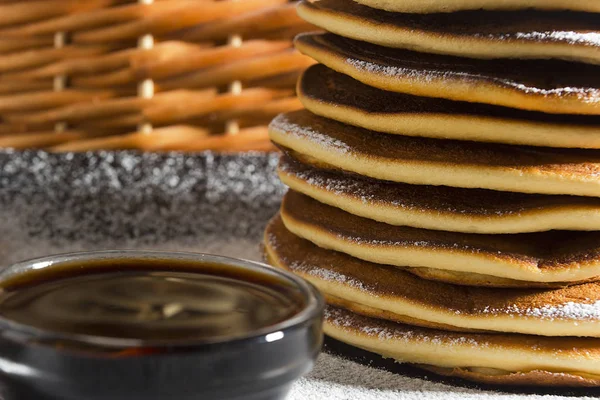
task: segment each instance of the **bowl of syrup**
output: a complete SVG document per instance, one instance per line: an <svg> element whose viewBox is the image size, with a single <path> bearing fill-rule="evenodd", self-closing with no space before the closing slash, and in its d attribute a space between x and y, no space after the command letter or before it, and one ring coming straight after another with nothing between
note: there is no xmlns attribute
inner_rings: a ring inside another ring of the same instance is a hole
<svg viewBox="0 0 600 400"><path fill-rule="evenodd" d="M3 399L70 400L172 400L221 399L270 400L283 399L294 381L312 368L323 342L322 325L323 299L315 288L296 276L259 263L203 254L129 251L105 251L54 256L23 262L12 266L0 273L0 391Z"/></svg>

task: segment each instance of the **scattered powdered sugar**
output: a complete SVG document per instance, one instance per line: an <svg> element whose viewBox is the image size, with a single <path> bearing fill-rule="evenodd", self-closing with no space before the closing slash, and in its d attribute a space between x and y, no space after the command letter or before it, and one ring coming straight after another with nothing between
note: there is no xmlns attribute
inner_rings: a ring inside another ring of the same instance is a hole
<svg viewBox="0 0 600 400"><path fill-rule="evenodd" d="M298 174L297 177L313 187L317 187L322 188L336 195L342 195L350 193L354 194L354 189L358 189L359 184L348 180L325 178L313 175L314 174Z"/></svg>
<svg viewBox="0 0 600 400"><path fill-rule="evenodd" d="M389 329L379 327L369 326L362 326L360 330L369 336L376 336L379 340L383 341L393 339L394 337L394 332Z"/></svg>
<svg viewBox="0 0 600 400"><path fill-rule="evenodd" d="M268 232L265 239L266 241L265 245L266 245L276 251L279 247L279 242L277 236L272 233L273 232Z"/></svg>
<svg viewBox="0 0 600 400"><path fill-rule="evenodd" d="M282 172L292 174L298 179L314 187L323 189L337 196L350 196L358 198L365 204L372 203L377 200L373 194L373 190L369 190L366 184L356 179L340 178L329 176L325 177L321 175L316 171L299 172L288 168L285 163L281 163L279 167ZM371 185L376 185L376 182Z"/></svg>
<svg viewBox="0 0 600 400"><path fill-rule="evenodd" d="M367 72L374 74L381 74L392 77L400 75L405 75L413 70L410 69L378 64L370 62L349 57L346 59L346 63L357 69L362 71Z"/></svg>
<svg viewBox="0 0 600 400"><path fill-rule="evenodd" d="M355 329L356 323L351 313L342 310L338 308L330 307L326 307L325 312L325 320L329 323L343 329L350 330ZM384 327L361 325L360 331L370 336L374 336L381 340L390 340L395 338L394 332L390 329Z"/></svg>
<svg viewBox="0 0 600 400"><path fill-rule="evenodd" d="M559 319L566 320L584 321L589 320L600 320L600 301L596 301L592 303L578 303L570 301L559 305L545 305L540 307L526 308L521 308L516 305L512 305L500 310L487 307L483 310L484 313L521 315L531 317L549 320Z"/></svg>
<svg viewBox="0 0 600 400"><path fill-rule="evenodd" d="M458 80L462 79L469 80L478 80L495 81L499 85L506 86L527 93L557 96L576 95L579 100L588 103L600 102L600 92L597 88L579 87L542 88L530 86L514 80L497 76L486 76L466 72L454 71L440 72L442 71L424 69L418 70L396 66L384 65L362 60L351 58L347 58L345 62L359 70L373 74L377 74L392 77L401 77L426 82L430 82L434 79Z"/></svg>
<svg viewBox="0 0 600 400"><path fill-rule="evenodd" d="M413 78L421 80L429 81L434 77L445 75L439 71L419 70L415 69L389 65L383 65L368 61L356 59L357 58L348 57L345 62L354 68L364 72L392 77L396 77Z"/></svg>
<svg viewBox="0 0 600 400"><path fill-rule="evenodd" d="M357 244L382 247L401 247L440 248L453 248L451 247L480 252L482 249L472 249L471 246L452 242L454 243L431 242L423 240L405 239L390 240L366 238L358 236L343 234L340 233L336 235L341 241Z"/></svg>
<svg viewBox="0 0 600 400"><path fill-rule="evenodd" d="M376 320L369 319L373 324L364 324L361 316L359 324L357 317L351 313L338 308L331 307L327 307L325 313L325 318L327 322L345 330L358 330L367 335L383 341L391 340L400 341L417 344L424 343L440 346L465 346L479 348L489 347L489 344L483 341L478 341L471 337L466 337L451 333L443 334L439 334L434 330L413 328L408 325L387 323L376 325Z"/></svg>
<svg viewBox="0 0 600 400"><path fill-rule="evenodd" d="M288 264L290 270L297 274L304 275L308 275L330 282L334 282L366 292L373 296L378 296L375 287L369 286L359 280L340 272L315 265L306 259L302 260L291 260L284 257L283 261ZM276 251L282 247L282 245L276 235L271 232L267 233L267 238L270 247Z"/></svg>
<svg viewBox="0 0 600 400"><path fill-rule="evenodd" d="M343 141L334 138L319 130L318 131L318 126L312 127L299 124L290 119L287 114L281 114L270 123L272 127L288 135L290 135L298 139L307 140L318 145L320 147L329 150L344 154L350 152L351 148Z"/></svg>
<svg viewBox="0 0 600 400"><path fill-rule="evenodd" d="M588 32L560 31L556 31L548 31L542 32L538 31L526 32L521 32L497 35L497 34L482 35L480 34L475 37L487 37L491 39L508 40L515 40L539 42L561 42L569 44L600 45L600 34L596 32Z"/></svg>
<svg viewBox="0 0 600 400"><path fill-rule="evenodd" d="M281 163L279 168L284 172L293 174L298 179L312 186L322 188L337 195L341 195L348 192L358 185L358 184L351 180L337 179L330 177L324 177L315 172L298 172L289 169L285 163Z"/></svg>
<svg viewBox="0 0 600 400"><path fill-rule="evenodd" d="M373 296L377 296L373 287L367 287L363 282L340 272L312 265L306 262L297 261L292 263L291 269L298 273L303 273L326 281L339 283L368 293Z"/></svg>
<svg viewBox="0 0 600 400"><path fill-rule="evenodd" d="M552 88L553 89L532 87L521 83L506 79L498 79L496 80L507 86L512 87L526 93L541 94L547 96L551 95L559 97L560 96L575 95L581 101L588 103L600 102L600 91L596 88L568 87Z"/></svg>
<svg viewBox="0 0 600 400"><path fill-rule="evenodd" d="M510 204L501 204L495 191L476 192L476 200L472 200L474 189L431 187L398 183L382 183L376 180L364 180L360 177L311 168L307 170L306 166L298 168L285 159L278 167L281 172L320 190L324 190L340 198L358 199L365 205L391 207L407 211L418 212L433 210L440 213L445 212L456 214L477 214L501 216L519 213L527 210L527 195L519 194L511 194L513 198L509 198ZM510 207L510 209L500 210L492 207ZM503 200L510 194L502 193Z"/></svg>

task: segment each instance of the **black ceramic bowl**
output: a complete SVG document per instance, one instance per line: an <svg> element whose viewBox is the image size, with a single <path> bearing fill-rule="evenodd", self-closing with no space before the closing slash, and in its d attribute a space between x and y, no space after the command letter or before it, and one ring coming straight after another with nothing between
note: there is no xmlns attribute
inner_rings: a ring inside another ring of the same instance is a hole
<svg viewBox="0 0 600 400"><path fill-rule="evenodd" d="M84 265L98 261L146 260L181 261L200 265L208 263L221 265L242 272L250 270L286 281L302 293L306 305L296 314L280 323L239 336L212 340L179 341L171 342L82 335L69 335L46 331L0 317L0 379L3 399L68 400L168 400L224 399L267 400L284 399L293 381L311 369L322 345L322 314L324 303L322 298L314 287L296 276L259 263L202 254L123 251L72 254L48 257L16 264L0 274L0 283L35 270L59 268L67 264L77 263Z"/></svg>

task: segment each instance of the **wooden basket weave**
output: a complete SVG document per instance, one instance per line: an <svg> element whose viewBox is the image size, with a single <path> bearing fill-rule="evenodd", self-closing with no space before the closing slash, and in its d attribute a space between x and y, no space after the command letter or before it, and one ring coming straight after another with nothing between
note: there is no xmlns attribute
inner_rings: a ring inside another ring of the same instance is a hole
<svg viewBox="0 0 600 400"><path fill-rule="evenodd" d="M277 113L301 108L294 92L297 76L313 61L292 50L291 40L297 33L313 29L296 16L294 4L280 0L0 0L0 147L27 148L44 148L53 151L81 151L99 149L181 150L190 151L209 149L238 151L270 149L265 126Z"/></svg>

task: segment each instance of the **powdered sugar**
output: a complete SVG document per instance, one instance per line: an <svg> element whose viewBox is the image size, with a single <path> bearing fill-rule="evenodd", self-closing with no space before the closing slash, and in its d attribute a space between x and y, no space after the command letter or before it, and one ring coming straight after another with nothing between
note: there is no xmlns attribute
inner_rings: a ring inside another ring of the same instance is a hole
<svg viewBox="0 0 600 400"><path fill-rule="evenodd" d="M399 341L403 341L407 343L425 343L440 346L465 346L482 348L489 345L483 341L478 341L471 337L467 337L452 333L440 334L439 331L415 328L408 325L388 323L378 323L377 320L361 317L347 311L337 308L331 307L327 307L325 314L325 318L327 322L342 329L356 332L357 331L379 340L386 341L390 340Z"/></svg>
<svg viewBox="0 0 600 400"><path fill-rule="evenodd" d="M302 125L291 120L287 114L279 114L271 123L270 127L290 136L317 144L320 147L332 151L343 154L350 152L351 148L344 142L334 138L319 130L318 129L318 124L313 124L312 126Z"/></svg>
<svg viewBox="0 0 600 400"><path fill-rule="evenodd" d="M548 88L540 88L529 85L510 79L499 76L484 76L479 74L456 71L445 71L422 69L407 68L398 66L386 65L348 57L345 62L357 70L376 75L380 75L393 78L400 78L414 80L428 83L435 79L440 79L449 81L474 80L480 80L488 82L495 82L499 86L506 86L526 93L558 96L575 95L582 101L587 103L594 102L600 102L600 90L594 88L572 87Z"/></svg>
<svg viewBox="0 0 600 400"><path fill-rule="evenodd" d="M444 73L424 70L417 70L413 68L408 68L396 66L379 64L372 62L348 57L345 62L358 70L378 75L383 75L389 77L418 78L422 80L429 81L435 76L442 76Z"/></svg>
<svg viewBox="0 0 600 400"><path fill-rule="evenodd" d="M352 235L339 233L335 236L342 241L361 245L381 247L400 247L404 248L413 247L428 249L433 248L452 248L463 249L475 252L480 252L482 249L476 249L464 244L454 243L444 243L439 241L431 242L424 240L415 240L412 238L390 240L368 238Z"/></svg>
<svg viewBox="0 0 600 400"><path fill-rule="evenodd" d="M325 312L325 320L332 325L349 330L356 329L356 322L353 318L353 314L347 312L337 308L331 307L326 307ZM380 340L390 340L395 338L394 332L392 330L385 327L377 326L361 325L358 329L369 336L376 337Z"/></svg>
<svg viewBox="0 0 600 400"><path fill-rule="evenodd" d="M378 296L375 286L370 286L361 281L343 273L336 271L334 265L330 268L325 268L317 265L311 262L309 256L300 261L287 259L283 255L282 260L290 270L299 275L306 275L317 278L324 281L342 284L347 287L354 288L367 293L374 297ZM267 232L267 236L268 244L273 250L277 251L286 247L281 243L279 238L271 232ZM282 256L283 250L278 256Z"/></svg>
<svg viewBox="0 0 600 400"><path fill-rule="evenodd" d="M325 177L321 175L316 171L299 172L290 167L285 163L280 163L279 168L282 172L293 175L295 179L302 181L311 186L325 190L337 196L351 196L356 198L360 198L361 202L367 204L377 200L373 194L373 190L369 190L369 187L357 179L350 179L342 177L338 178L331 176ZM400 203L396 206L402 206ZM372 185L376 185L374 182Z"/></svg>
<svg viewBox="0 0 600 400"><path fill-rule="evenodd" d="M322 268L311 264L307 262L295 262L289 267L295 272L301 274L305 274L330 282L338 283L348 287L354 288L368 293L372 296L376 297L377 295L373 287L368 287L365 283L347 275L331 269Z"/></svg>
<svg viewBox="0 0 600 400"><path fill-rule="evenodd" d="M326 191L330 195L334 195L340 203L332 203L338 205L357 200L364 204L368 204L375 208L380 206L414 212L429 212L433 210L441 215L446 213L468 215L482 215L500 217L513 215L531 209L531 204L539 208L535 201L536 195L530 195L518 193L498 192L486 190L453 188L449 187L416 185L393 182L385 182L317 168L300 164L291 158L284 157L278 167L284 178L288 177L292 179L291 186L302 192L302 185L308 185L320 191ZM302 182L299 187L294 181Z"/></svg>
<svg viewBox="0 0 600 400"><path fill-rule="evenodd" d="M493 34L489 35L474 35L477 37L487 37L491 39L528 41L531 42L560 42L572 45L580 44L585 45L600 45L600 34L595 32L586 32L588 33L569 31L533 31L529 32L520 32L508 34L497 35Z"/></svg>
<svg viewBox="0 0 600 400"><path fill-rule="evenodd" d="M499 310L487 306L483 311L485 313L498 315L503 314L516 315L536 318L548 320L553 320L557 319L561 320L584 321L596 321L600 320L600 301L586 303L582 303L569 301L562 304L554 305L546 305L539 307L520 308L518 305L512 305Z"/></svg>
<svg viewBox="0 0 600 400"><path fill-rule="evenodd" d="M558 306L549 306L547 305L540 308L528 309L527 311L528 315L548 319L553 319L557 318L564 319L587 320L600 320L600 301L596 301L596 302L589 304L570 302L565 303Z"/></svg>
<svg viewBox="0 0 600 400"><path fill-rule="evenodd" d="M526 93L539 94L547 96L551 95L559 97L560 96L575 95L581 101L588 103L600 102L600 98L597 97L600 95L600 90L593 88L563 87L550 89L533 87L516 82L504 79L497 79L505 85Z"/></svg>

